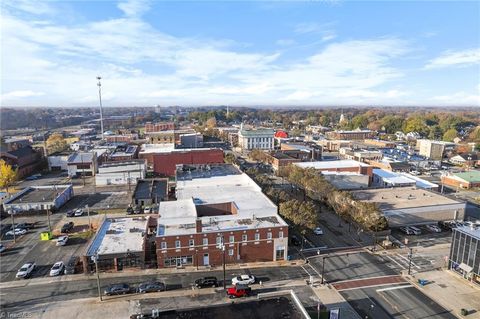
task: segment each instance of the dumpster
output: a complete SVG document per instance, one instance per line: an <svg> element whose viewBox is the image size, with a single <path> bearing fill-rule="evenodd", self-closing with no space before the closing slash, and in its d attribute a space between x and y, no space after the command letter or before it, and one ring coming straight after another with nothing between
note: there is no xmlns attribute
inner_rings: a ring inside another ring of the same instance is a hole
<svg viewBox="0 0 480 319"><path fill-rule="evenodd" d="M40 233L40 237L42 241L49 240L52 238L52 233L47 231L48 232L42 232Z"/></svg>
<svg viewBox="0 0 480 319"><path fill-rule="evenodd" d="M424 286L429 282L427 280L423 279L418 279L418 283L422 286Z"/></svg>

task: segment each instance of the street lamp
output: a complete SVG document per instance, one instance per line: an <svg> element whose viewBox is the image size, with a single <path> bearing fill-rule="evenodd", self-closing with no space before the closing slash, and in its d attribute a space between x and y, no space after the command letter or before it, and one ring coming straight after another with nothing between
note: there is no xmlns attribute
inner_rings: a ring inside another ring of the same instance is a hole
<svg viewBox="0 0 480 319"><path fill-rule="evenodd" d="M324 256L322 259L322 266L321 283L323 286L324 282L324 275L325 265L325 261L327 257L328 256Z"/></svg>
<svg viewBox="0 0 480 319"><path fill-rule="evenodd" d="M103 301L101 292L100 281L98 266L98 258L99 260L98 252L96 252L94 256L91 256L91 259L94 261L95 265L95 269L96 273L97 281L98 294L100 301Z"/></svg>

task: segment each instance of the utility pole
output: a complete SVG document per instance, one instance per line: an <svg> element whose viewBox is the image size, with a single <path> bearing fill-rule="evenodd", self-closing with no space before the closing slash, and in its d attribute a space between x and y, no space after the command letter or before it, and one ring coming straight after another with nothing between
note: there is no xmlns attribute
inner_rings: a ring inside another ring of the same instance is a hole
<svg viewBox="0 0 480 319"><path fill-rule="evenodd" d="M99 98L100 114L100 118L101 132L102 142L104 139L104 133L103 116L103 111L101 93L101 77L99 76L97 76L98 83L97 83L99 94Z"/></svg>
<svg viewBox="0 0 480 319"><path fill-rule="evenodd" d="M16 242L16 238L15 229L16 229L14 219L14 211L12 210L10 210L10 213L12 221L12 226L13 236L13 240L14 244Z"/></svg>
<svg viewBox="0 0 480 319"><path fill-rule="evenodd" d="M97 282L98 294L100 301L103 301L101 292L100 281L98 266L98 251L95 256L92 256L92 258L95 264L95 268L96 272Z"/></svg>
<svg viewBox="0 0 480 319"><path fill-rule="evenodd" d="M408 270L408 275L411 275L411 270L412 260L413 252L413 248L409 248L409 252L408 257L409 261Z"/></svg>
<svg viewBox="0 0 480 319"><path fill-rule="evenodd" d="M92 229L92 226L90 218L90 214L89 205L88 204L86 205L88 220L89 226L89 230L91 233Z"/></svg>

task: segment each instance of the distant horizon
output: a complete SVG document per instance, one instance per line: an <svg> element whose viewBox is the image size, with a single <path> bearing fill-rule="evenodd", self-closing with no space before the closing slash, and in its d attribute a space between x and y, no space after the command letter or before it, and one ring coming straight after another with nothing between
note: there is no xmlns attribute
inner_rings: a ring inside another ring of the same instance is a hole
<svg viewBox="0 0 480 319"><path fill-rule="evenodd" d="M212 2L129 0L97 1L65 1L5 0L1 2L2 54L2 71L1 105L38 107L46 105L76 107L98 105L97 76L101 76L102 99L106 108L130 105L225 105L253 107L326 107L332 105L339 107L398 107L414 105L420 107L480 107L480 1L366 1Z"/></svg>

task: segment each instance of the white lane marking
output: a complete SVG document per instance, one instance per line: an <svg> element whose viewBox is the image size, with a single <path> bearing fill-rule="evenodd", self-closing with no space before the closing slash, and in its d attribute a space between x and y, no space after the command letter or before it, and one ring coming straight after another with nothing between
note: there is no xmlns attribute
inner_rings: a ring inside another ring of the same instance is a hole
<svg viewBox="0 0 480 319"><path fill-rule="evenodd" d="M409 262L409 259L406 257L402 255L397 253L396 255L400 257L401 258L402 258L408 262ZM422 268L416 264L412 261L411 262L411 263L415 268L420 269Z"/></svg>
<svg viewBox="0 0 480 319"><path fill-rule="evenodd" d="M400 289L412 287L414 286L412 285L408 284L410 285L403 285L391 287L379 289L375 290L378 292L393 290L398 289Z"/></svg>
<svg viewBox="0 0 480 319"><path fill-rule="evenodd" d="M405 269L405 266L401 264L393 258L392 257L387 255L386 257L395 263L399 266L400 266L401 269Z"/></svg>
<svg viewBox="0 0 480 319"><path fill-rule="evenodd" d="M357 287L347 288L341 289L337 289L337 291L341 292L345 291L361 289L368 288L384 286L392 285L397 284L399 283L385 283L383 284L376 284L368 285Z"/></svg>

